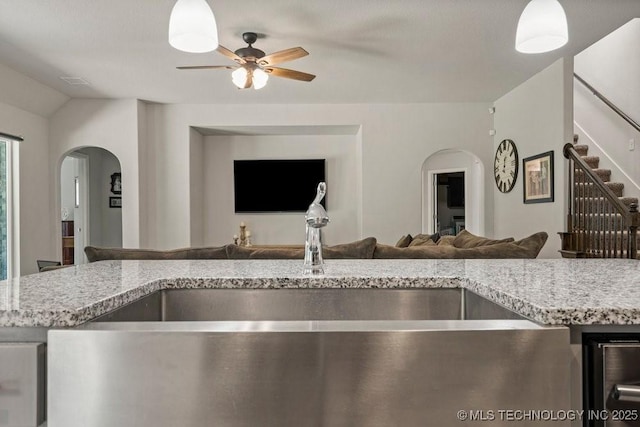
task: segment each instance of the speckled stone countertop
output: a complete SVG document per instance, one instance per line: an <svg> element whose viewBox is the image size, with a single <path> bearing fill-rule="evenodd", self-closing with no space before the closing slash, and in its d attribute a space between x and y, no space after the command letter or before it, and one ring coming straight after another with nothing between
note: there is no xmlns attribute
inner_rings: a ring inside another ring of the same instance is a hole
<svg viewBox="0 0 640 427"><path fill-rule="evenodd" d="M83 323L132 301L161 289L194 288L416 288L453 287L466 288L540 323L549 325L640 324L640 261L634 260L556 260L328 260L325 267L326 274L320 278L302 275L302 262L290 260L268 260L106 261L71 267L0 282L0 327L67 327Z"/></svg>

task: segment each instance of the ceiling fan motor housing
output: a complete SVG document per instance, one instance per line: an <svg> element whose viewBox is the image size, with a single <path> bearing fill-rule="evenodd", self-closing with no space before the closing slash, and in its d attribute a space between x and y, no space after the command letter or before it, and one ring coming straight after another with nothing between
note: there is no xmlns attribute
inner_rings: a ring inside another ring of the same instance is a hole
<svg viewBox="0 0 640 427"><path fill-rule="evenodd" d="M243 40L250 46L243 48L241 48L235 51L235 54L244 59L254 58L259 59L266 55L264 51L252 47L253 43L255 43L258 37L257 33L253 32L245 32L242 36Z"/></svg>
<svg viewBox="0 0 640 427"><path fill-rule="evenodd" d="M259 49L258 49L251 47L246 47L244 48L236 49L235 54L244 59L253 58L259 59L265 56L265 52Z"/></svg>

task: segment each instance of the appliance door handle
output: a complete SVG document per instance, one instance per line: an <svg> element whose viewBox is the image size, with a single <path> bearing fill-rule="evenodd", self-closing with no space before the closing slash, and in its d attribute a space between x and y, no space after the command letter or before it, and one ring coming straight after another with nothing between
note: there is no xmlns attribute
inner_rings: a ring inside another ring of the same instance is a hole
<svg viewBox="0 0 640 427"><path fill-rule="evenodd" d="M640 402L640 386L634 385L614 384L612 391L612 395L613 399L620 401L627 402Z"/></svg>

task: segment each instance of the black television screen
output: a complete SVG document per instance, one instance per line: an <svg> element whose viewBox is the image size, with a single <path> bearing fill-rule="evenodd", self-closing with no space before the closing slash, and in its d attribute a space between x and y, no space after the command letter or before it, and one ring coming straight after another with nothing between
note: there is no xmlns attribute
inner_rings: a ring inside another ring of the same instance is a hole
<svg viewBox="0 0 640 427"><path fill-rule="evenodd" d="M315 197L317 187L319 182L325 181L325 159L302 159L300 160L234 160L234 185L235 213L262 212L305 212ZM326 207L326 196L322 204Z"/></svg>

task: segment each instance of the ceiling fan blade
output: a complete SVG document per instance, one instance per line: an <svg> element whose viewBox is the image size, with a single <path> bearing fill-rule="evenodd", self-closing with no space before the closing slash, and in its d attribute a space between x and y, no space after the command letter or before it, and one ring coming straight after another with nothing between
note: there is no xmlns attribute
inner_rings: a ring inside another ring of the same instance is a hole
<svg viewBox="0 0 640 427"><path fill-rule="evenodd" d="M258 62L261 65L272 65L297 59L308 55L309 54L306 50L301 47L292 48L276 52L265 56L259 59Z"/></svg>
<svg viewBox="0 0 640 427"><path fill-rule="evenodd" d="M202 66L180 66L175 68L182 70L191 69L232 69L236 68L232 66L228 66L208 65L204 65Z"/></svg>
<svg viewBox="0 0 640 427"><path fill-rule="evenodd" d="M220 45L219 45L217 49L216 49L218 52L240 64L243 64L247 62L244 59L237 55L232 51Z"/></svg>
<svg viewBox="0 0 640 427"><path fill-rule="evenodd" d="M313 80L316 76L314 75L298 71L276 67L265 67L264 69L268 74L280 77L309 82Z"/></svg>

